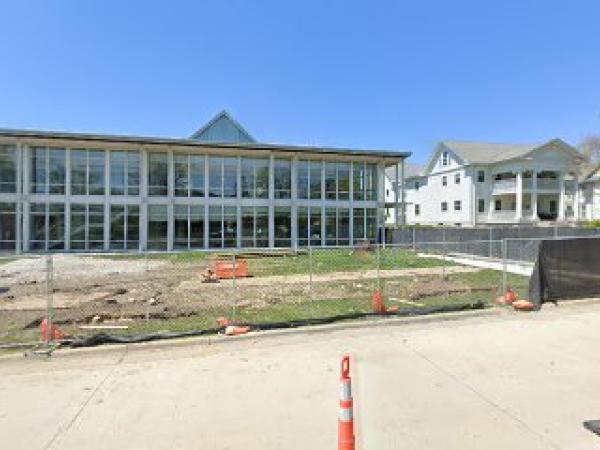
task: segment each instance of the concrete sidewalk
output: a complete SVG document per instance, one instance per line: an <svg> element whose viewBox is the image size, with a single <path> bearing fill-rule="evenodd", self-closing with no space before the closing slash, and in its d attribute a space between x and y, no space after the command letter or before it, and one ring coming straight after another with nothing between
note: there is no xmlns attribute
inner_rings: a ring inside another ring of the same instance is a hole
<svg viewBox="0 0 600 450"><path fill-rule="evenodd" d="M469 317L462 320L401 323L397 326L339 329L331 332L286 334L270 339L245 339L209 345L204 341L184 345L138 345L58 354L48 361L16 358L0 360L0 441L6 449L175 449L335 449L336 433L339 357L346 351L355 356L354 383L359 449L600 449L600 439L581 427L582 420L600 419L600 363L597 357L600 340L600 304L572 304L545 307L540 313L518 314L503 310L491 317Z"/></svg>

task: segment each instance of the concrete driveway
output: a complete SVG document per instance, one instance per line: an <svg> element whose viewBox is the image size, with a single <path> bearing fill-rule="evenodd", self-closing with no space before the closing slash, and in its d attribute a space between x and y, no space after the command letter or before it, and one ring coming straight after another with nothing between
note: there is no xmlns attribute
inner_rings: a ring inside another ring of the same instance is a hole
<svg viewBox="0 0 600 450"><path fill-rule="evenodd" d="M353 380L359 449L600 449L600 439L582 427L581 421L600 418L600 304L575 303L546 307L541 313L518 314L502 310L486 316L462 316L455 320L403 320L391 325L332 330L316 333L298 333L223 342L189 341L185 343L105 348L57 354L49 360L0 359L0 443L8 449L335 449L336 445L339 358L345 351L354 355Z"/></svg>

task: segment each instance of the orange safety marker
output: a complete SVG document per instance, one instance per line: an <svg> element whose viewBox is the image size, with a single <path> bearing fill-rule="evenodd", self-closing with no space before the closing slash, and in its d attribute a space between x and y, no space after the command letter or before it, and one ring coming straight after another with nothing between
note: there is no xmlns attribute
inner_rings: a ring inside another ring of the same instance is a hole
<svg viewBox="0 0 600 450"><path fill-rule="evenodd" d="M236 326L230 325L225 327L225 334L229 336L245 334L249 332L251 328L248 326Z"/></svg>
<svg viewBox="0 0 600 450"><path fill-rule="evenodd" d="M353 419L353 403L351 387L350 366L350 357L346 355L342 358L341 365L340 390L340 406L338 422L338 450L355 450L354 422Z"/></svg>
<svg viewBox="0 0 600 450"><path fill-rule="evenodd" d="M52 340L55 341L59 341L65 339L66 335L60 329L60 328L53 324L51 326L49 331L48 327L47 318L44 318L41 322L40 326L41 336L42 341L48 341Z"/></svg>

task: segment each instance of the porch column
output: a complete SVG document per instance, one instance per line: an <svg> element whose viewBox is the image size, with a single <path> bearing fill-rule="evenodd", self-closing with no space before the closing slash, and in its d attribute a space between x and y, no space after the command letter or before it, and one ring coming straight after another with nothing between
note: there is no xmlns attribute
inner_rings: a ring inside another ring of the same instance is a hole
<svg viewBox="0 0 600 450"><path fill-rule="evenodd" d="M580 194L579 183L577 182L575 183L574 200L573 198L574 206L573 205L574 212L574 220L579 220L580 216Z"/></svg>
<svg viewBox="0 0 600 450"><path fill-rule="evenodd" d="M395 165L395 171L394 178L395 176L394 195L394 227L398 229L399 218L399 214L401 214L399 210L399 205L398 201L399 197L399 191L401 184L399 176L399 171L398 162Z"/></svg>
<svg viewBox="0 0 600 450"><path fill-rule="evenodd" d="M559 176L559 180L560 192L559 196L558 215L558 220L564 220L565 198L565 184L564 173L560 171Z"/></svg>
<svg viewBox="0 0 600 450"><path fill-rule="evenodd" d="M531 196L531 206L532 216L533 220L538 220L537 196L537 173L536 171L532 171L532 175Z"/></svg>
<svg viewBox="0 0 600 450"><path fill-rule="evenodd" d="M522 170L517 171L516 184L516 217L517 221L521 221L522 217L522 209L523 179L523 175Z"/></svg>

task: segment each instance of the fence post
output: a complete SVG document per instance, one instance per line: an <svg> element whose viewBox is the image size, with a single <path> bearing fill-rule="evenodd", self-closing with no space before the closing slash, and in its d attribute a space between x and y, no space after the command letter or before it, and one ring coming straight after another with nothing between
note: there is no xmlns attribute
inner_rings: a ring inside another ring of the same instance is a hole
<svg viewBox="0 0 600 450"><path fill-rule="evenodd" d="M233 275L232 282L232 303L233 301L232 310L232 320L234 321L236 320L237 306L237 296L236 273L236 256L234 252L232 255L232 271Z"/></svg>
<svg viewBox="0 0 600 450"><path fill-rule="evenodd" d="M508 239L504 238L502 242L502 268L503 266L502 275L502 290L501 294L504 295L507 291L507 243Z"/></svg>
<svg viewBox="0 0 600 450"><path fill-rule="evenodd" d="M556 224L554 227L554 239L556 240L558 237L558 227Z"/></svg>
<svg viewBox="0 0 600 450"><path fill-rule="evenodd" d="M312 303L313 299L313 254L312 247L309 243L309 250L308 248L309 254L309 299Z"/></svg>
<svg viewBox="0 0 600 450"><path fill-rule="evenodd" d="M493 229L494 228L490 227L489 232L489 258L492 258L493 256Z"/></svg>
<svg viewBox="0 0 600 450"><path fill-rule="evenodd" d="M412 235L413 239L412 240L412 244L413 252L416 252L416 228L414 225L412 228Z"/></svg>
<svg viewBox="0 0 600 450"><path fill-rule="evenodd" d="M376 269L377 287L377 291L381 291L380 269L380 257L381 259L380 251L380 247L378 244L377 248L376 259Z"/></svg>
<svg viewBox="0 0 600 450"><path fill-rule="evenodd" d="M46 318L46 330L45 341L46 345L50 345L52 341L52 333L53 297L53 256L50 254L46 256L46 283L47 295Z"/></svg>

